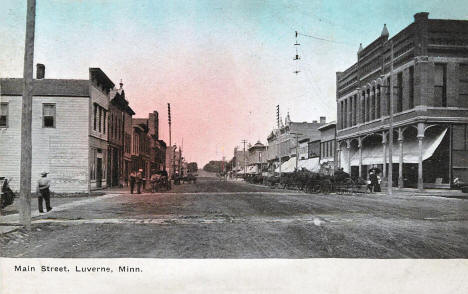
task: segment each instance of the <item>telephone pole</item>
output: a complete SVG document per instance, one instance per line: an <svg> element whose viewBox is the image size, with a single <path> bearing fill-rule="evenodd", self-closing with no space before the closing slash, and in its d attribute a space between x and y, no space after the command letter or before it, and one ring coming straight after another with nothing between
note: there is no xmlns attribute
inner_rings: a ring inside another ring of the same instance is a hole
<svg viewBox="0 0 468 294"><path fill-rule="evenodd" d="M282 162L281 157L280 146L281 148L280 139L280 133L281 135L280 126L280 109L278 104L276 107L276 116L278 132L277 135L277 150L279 166L279 178L281 178L281 168Z"/></svg>
<svg viewBox="0 0 468 294"><path fill-rule="evenodd" d="M241 141L243 144L243 148L244 164L244 177L246 174L246 152L245 145L247 141L245 139Z"/></svg>
<svg viewBox="0 0 468 294"><path fill-rule="evenodd" d="M176 174L175 173L175 156L176 148L173 148L172 143L172 135L171 124L172 126L171 119L171 108L170 103L167 103L168 107L168 115L169 133L169 144L171 152L171 157L172 175Z"/></svg>
<svg viewBox="0 0 468 294"><path fill-rule="evenodd" d="M31 187L32 165L32 101L33 79L34 47L35 24L36 0L28 0L27 5L26 28L25 45L23 83L22 115L21 124L21 151L20 174L20 216L22 224L30 231L31 225Z"/></svg>
<svg viewBox="0 0 468 294"><path fill-rule="evenodd" d="M393 55L393 43L391 40L390 61L390 86L389 84L390 90L390 94L389 127L389 138L388 142L389 146L388 145L389 153L389 169L387 178L388 182L387 194L390 196L393 194L393 157L393 103L394 105L393 98L393 90L394 92L393 86L394 82L393 81L394 60Z"/></svg>

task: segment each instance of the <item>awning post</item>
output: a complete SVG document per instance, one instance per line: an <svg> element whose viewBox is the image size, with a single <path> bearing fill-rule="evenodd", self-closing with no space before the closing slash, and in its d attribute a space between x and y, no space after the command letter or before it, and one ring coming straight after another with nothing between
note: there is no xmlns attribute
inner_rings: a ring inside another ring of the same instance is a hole
<svg viewBox="0 0 468 294"><path fill-rule="evenodd" d="M404 134L403 136L404 129L399 127L398 132L399 152L399 169L398 184L398 188L402 189L404 185L403 178L403 148Z"/></svg>
<svg viewBox="0 0 468 294"><path fill-rule="evenodd" d="M418 141L419 154L418 159L418 188L419 192L424 190L423 185L423 164L422 166L423 160L423 142L425 130L425 124L423 123L418 123L417 127L418 131L417 137Z"/></svg>

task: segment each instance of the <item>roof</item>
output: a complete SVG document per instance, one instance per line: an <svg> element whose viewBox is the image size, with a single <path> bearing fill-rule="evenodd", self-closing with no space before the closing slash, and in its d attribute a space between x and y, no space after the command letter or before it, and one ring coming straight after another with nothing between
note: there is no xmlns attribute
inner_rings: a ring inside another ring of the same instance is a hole
<svg viewBox="0 0 468 294"><path fill-rule="evenodd" d="M112 89L111 92L111 96L109 97L112 97L110 102L114 105L115 105L121 110L126 112L130 115L135 115L135 113L131 107L130 108L129 103L125 98L125 94L123 90L118 90Z"/></svg>
<svg viewBox="0 0 468 294"><path fill-rule="evenodd" d="M330 122L318 128L318 130L321 130L319 131L323 130L328 129L332 127L335 127L336 125L336 121L331 121L333 122Z"/></svg>
<svg viewBox="0 0 468 294"><path fill-rule="evenodd" d="M92 78L95 78L107 88L110 89L114 88L115 85L107 75L99 68L90 68L89 71Z"/></svg>
<svg viewBox="0 0 468 294"><path fill-rule="evenodd" d="M33 79L33 96L54 96L77 97L89 97L89 80L67 79ZM22 96L23 94L23 78L5 78L0 80L0 89L1 95Z"/></svg>

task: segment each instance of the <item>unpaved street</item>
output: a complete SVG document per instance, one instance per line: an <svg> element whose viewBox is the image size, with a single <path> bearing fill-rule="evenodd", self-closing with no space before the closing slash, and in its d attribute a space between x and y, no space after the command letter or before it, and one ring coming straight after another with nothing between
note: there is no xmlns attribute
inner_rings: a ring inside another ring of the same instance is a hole
<svg viewBox="0 0 468 294"><path fill-rule="evenodd" d="M34 218L32 231L28 233L21 229L1 235L1 256L12 257L142 257L165 258L296 258L331 257L362 258L468 258L468 204L466 200L435 197L401 195L397 193L391 198L385 195L314 195L293 191L278 190L237 182L228 182L213 178L200 178L196 184L181 184L168 193L133 195L126 193L94 198L90 201L73 202L68 206Z"/></svg>

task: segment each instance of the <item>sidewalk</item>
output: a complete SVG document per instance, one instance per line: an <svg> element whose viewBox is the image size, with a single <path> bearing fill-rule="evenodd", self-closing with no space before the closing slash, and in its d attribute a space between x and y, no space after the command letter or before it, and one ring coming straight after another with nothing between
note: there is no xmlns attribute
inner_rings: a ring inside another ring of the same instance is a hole
<svg viewBox="0 0 468 294"><path fill-rule="evenodd" d="M468 193L464 193L460 190L442 189L426 189L421 192L417 190L419 189L413 188L403 188L399 189L394 187L393 193L395 193L408 196L425 196L440 197L449 198L468 199ZM387 190L386 187L382 187L382 193L383 191L386 195Z"/></svg>
<svg viewBox="0 0 468 294"><path fill-rule="evenodd" d="M122 189L121 193L114 191L101 190L99 191L93 191L90 195L84 194L75 194L71 196L58 195L51 197L51 205L53 209L52 211L44 213L39 213L38 206L37 196L32 196L31 201L31 215L33 219L37 217L45 216L50 213L57 211L65 210L73 207L86 204L98 200L116 196L125 193ZM13 204L3 209L0 218L0 234L2 234L16 229L21 227L19 224L19 207L20 201L19 197L16 197Z"/></svg>

